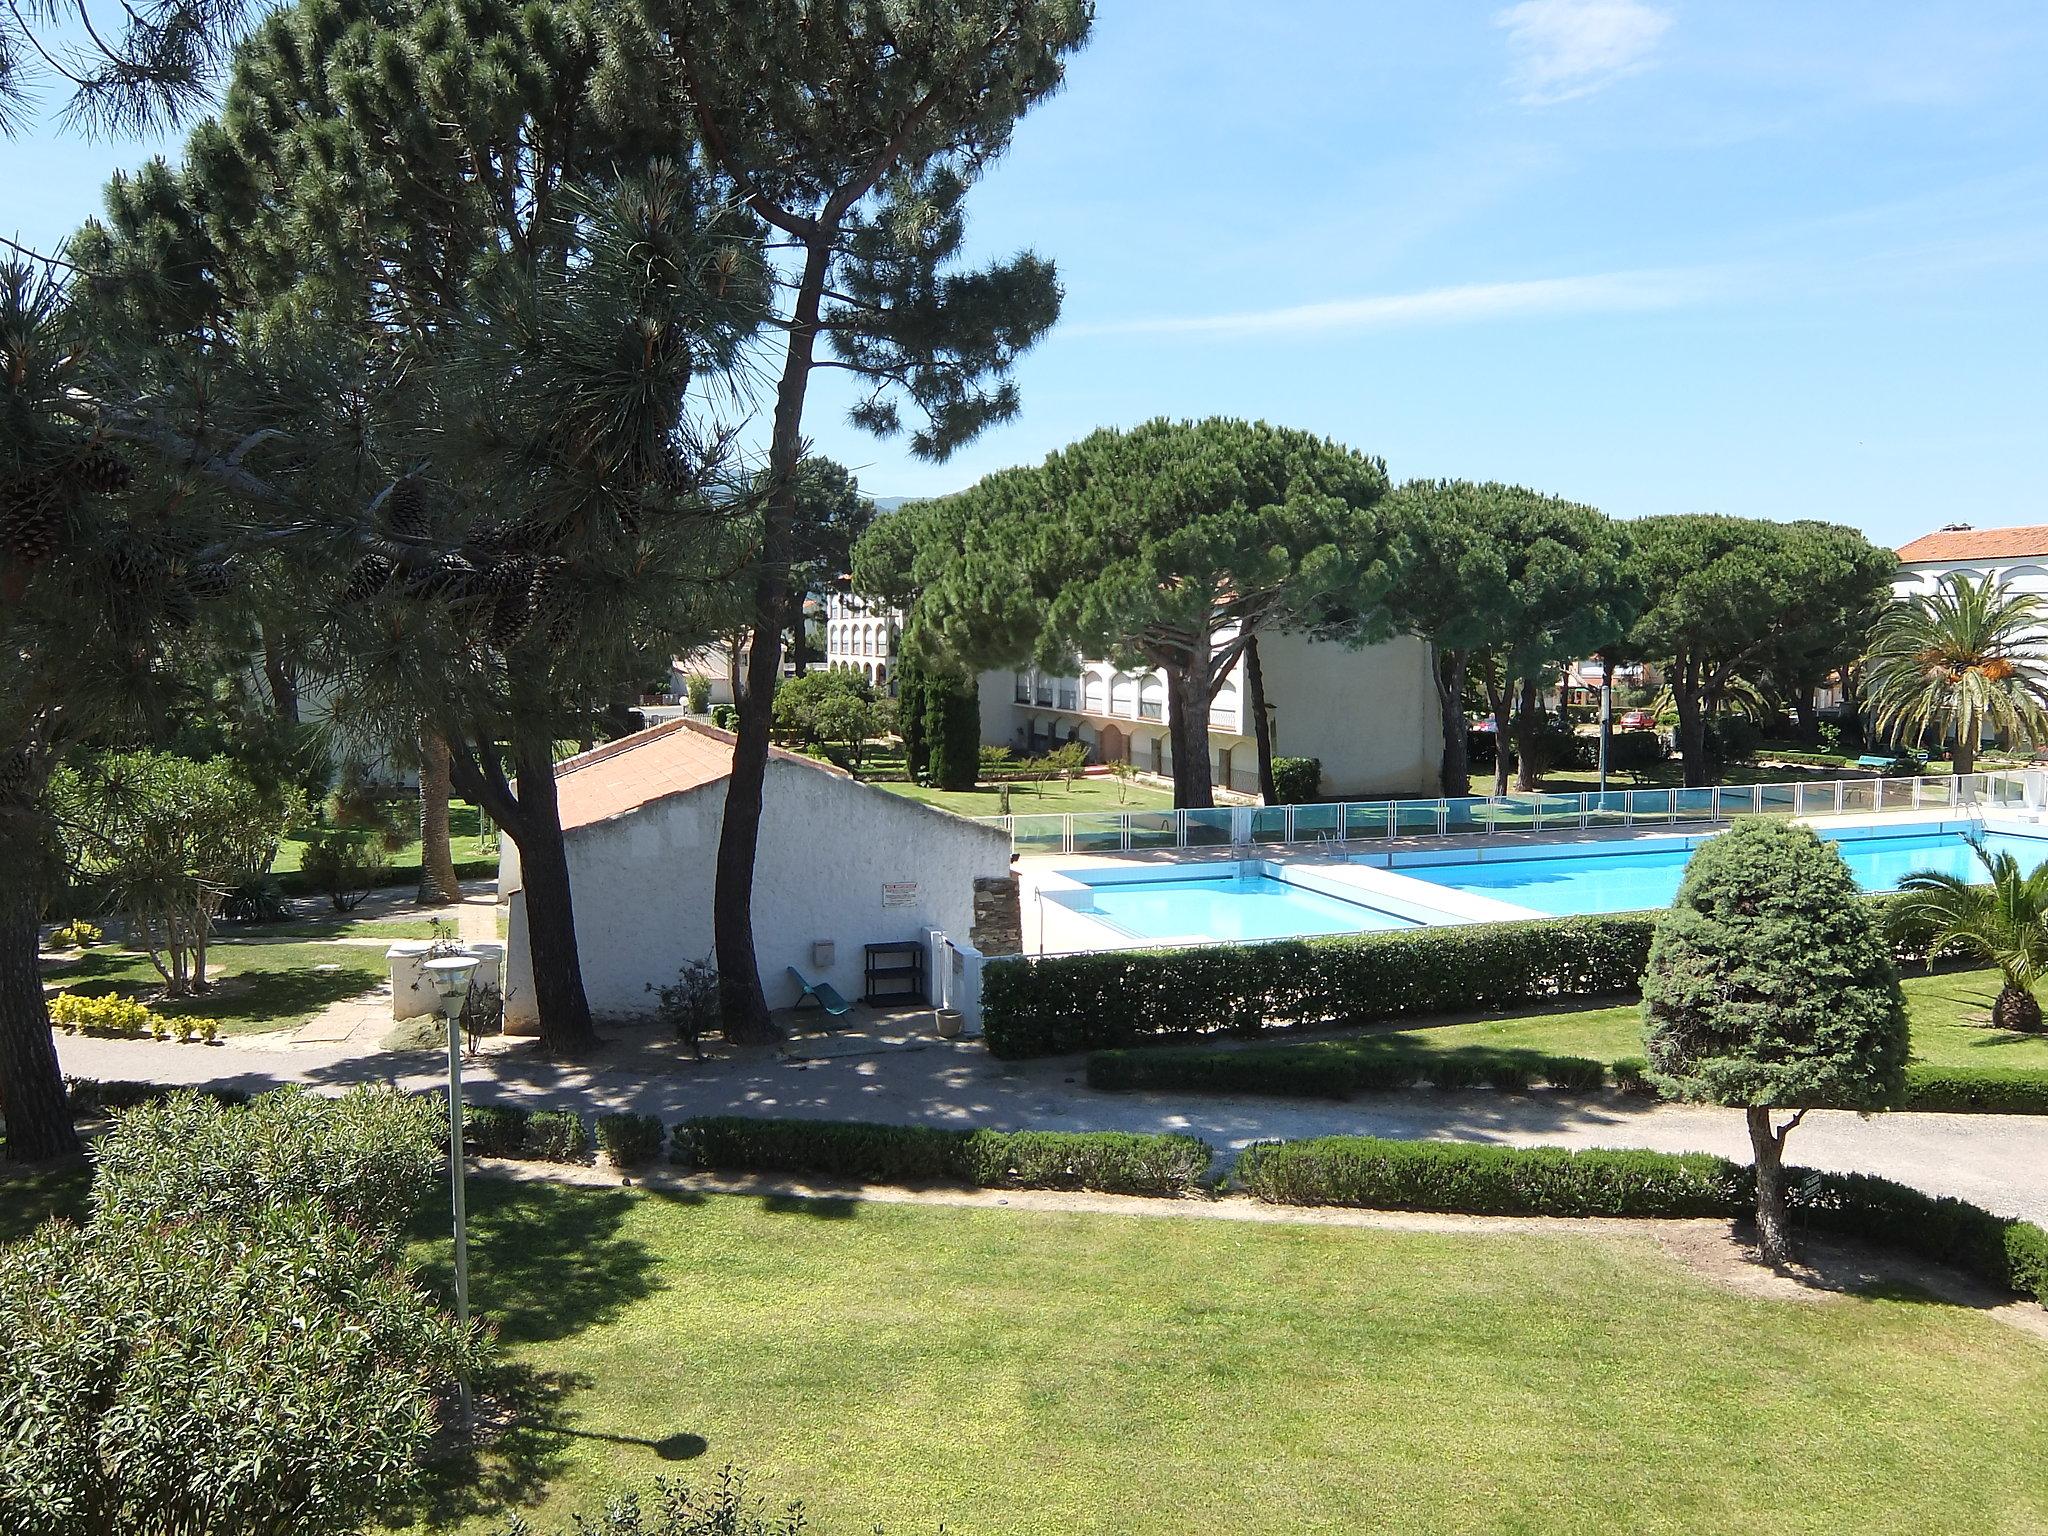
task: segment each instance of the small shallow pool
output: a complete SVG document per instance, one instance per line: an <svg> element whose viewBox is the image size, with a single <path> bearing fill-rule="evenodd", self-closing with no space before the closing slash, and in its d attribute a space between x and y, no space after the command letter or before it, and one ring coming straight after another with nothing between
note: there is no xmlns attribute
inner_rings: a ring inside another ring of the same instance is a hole
<svg viewBox="0 0 2048 1536"><path fill-rule="evenodd" d="M1478 863L1403 863L1395 872L1434 885L1481 894L1549 915L1567 916L1661 908L1671 904L1699 838L1674 847L1641 846L1593 852L1567 847L1528 857L1489 857ZM1923 870L1943 872L1975 882L1983 880L1982 867L1958 830L1905 833L1880 831L1832 837L1860 888L1868 892L1892 892L1908 874ZM1991 852L2011 852L2025 871L2048 861L2048 837L1992 832L1984 839Z"/></svg>
<svg viewBox="0 0 2048 1536"><path fill-rule="evenodd" d="M1169 939L1200 937L1221 940L1250 940L1391 930L1421 926L1416 921L1260 874L1239 873L1215 878L1169 878L1097 884L1093 889L1092 914L1140 938Z"/></svg>

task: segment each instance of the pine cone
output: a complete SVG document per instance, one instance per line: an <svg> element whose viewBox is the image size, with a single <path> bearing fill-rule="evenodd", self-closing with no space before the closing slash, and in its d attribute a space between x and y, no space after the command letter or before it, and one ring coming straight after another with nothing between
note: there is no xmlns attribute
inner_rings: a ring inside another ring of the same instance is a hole
<svg viewBox="0 0 2048 1536"><path fill-rule="evenodd" d="M147 543L131 538L117 547L110 562L110 575L115 585L126 590L137 591L156 588L164 583L170 574L170 564L159 551Z"/></svg>
<svg viewBox="0 0 2048 1536"><path fill-rule="evenodd" d="M81 490L96 494L114 494L126 489L134 478L134 468L123 456L106 447L96 447L89 450L76 461L72 471L72 478Z"/></svg>
<svg viewBox="0 0 2048 1536"><path fill-rule="evenodd" d="M513 645L525 634L531 623L533 615L524 588L501 593L494 601L485 633L486 642L501 649Z"/></svg>
<svg viewBox="0 0 2048 1536"><path fill-rule="evenodd" d="M433 562L406 578L404 589L409 596L425 599L452 598L463 596L476 576L476 568L459 555L445 553L434 558Z"/></svg>
<svg viewBox="0 0 2048 1536"><path fill-rule="evenodd" d="M186 573L185 585L195 600L202 603L218 601L228 596L235 584L229 564L225 562L210 562L193 567Z"/></svg>
<svg viewBox="0 0 2048 1536"><path fill-rule="evenodd" d="M420 542L429 539L432 533L431 520L423 491L416 479L409 476L395 483L385 500L383 511L386 525L393 536L403 541Z"/></svg>
<svg viewBox="0 0 2048 1536"><path fill-rule="evenodd" d="M356 562L340 594L342 604L355 605L368 601L384 589L396 572L396 566L390 558L380 553L369 553Z"/></svg>
<svg viewBox="0 0 2048 1536"><path fill-rule="evenodd" d="M528 596L533 622L545 625L552 634L566 618L573 617L574 596L567 578L567 561L559 557L549 557L536 562Z"/></svg>
<svg viewBox="0 0 2048 1536"><path fill-rule="evenodd" d="M504 529L502 549L509 555L531 557L541 556L558 542L558 529L551 521L531 516L522 516Z"/></svg>
<svg viewBox="0 0 2048 1536"><path fill-rule="evenodd" d="M0 487L0 549L25 564L38 564L55 552L66 528L61 502L45 481L21 476Z"/></svg>

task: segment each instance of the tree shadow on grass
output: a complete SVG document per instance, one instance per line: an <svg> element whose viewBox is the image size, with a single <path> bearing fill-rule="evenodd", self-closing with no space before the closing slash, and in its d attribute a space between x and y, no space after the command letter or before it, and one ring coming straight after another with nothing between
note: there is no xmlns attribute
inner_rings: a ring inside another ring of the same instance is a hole
<svg viewBox="0 0 2048 1536"><path fill-rule="evenodd" d="M853 1220L859 1214L859 1202L847 1197L833 1196L806 1196L782 1194L769 1194L760 1198L759 1207L764 1213L802 1215L821 1220Z"/></svg>

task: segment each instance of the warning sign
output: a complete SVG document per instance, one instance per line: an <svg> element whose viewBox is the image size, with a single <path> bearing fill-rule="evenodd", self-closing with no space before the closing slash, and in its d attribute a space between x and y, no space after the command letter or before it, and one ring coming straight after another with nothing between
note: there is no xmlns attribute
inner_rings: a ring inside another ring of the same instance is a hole
<svg viewBox="0 0 2048 1536"><path fill-rule="evenodd" d="M903 882L884 882L882 886L882 907L887 908L897 908L916 905L918 893L918 883L913 881Z"/></svg>

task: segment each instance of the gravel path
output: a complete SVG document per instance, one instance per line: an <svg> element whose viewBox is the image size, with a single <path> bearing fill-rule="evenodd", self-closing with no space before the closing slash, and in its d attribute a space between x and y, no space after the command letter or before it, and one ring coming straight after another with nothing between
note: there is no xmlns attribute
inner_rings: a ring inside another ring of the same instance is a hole
<svg viewBox="0 0 2048 1536"><path fill-rule="evenodd" d="M619 1031L591 1061L549 1063L522 1046L492 1051L466 1066L468 1093L477 1101L655 1113L668 1121L703 1113L782 1115L1001 1128L1166 1130L1193 1133L1223 1149L1259 1140L1342 1133L1524 1145L1600 1146L1712 1152L1747 1161L1747 1139L1739 1111L1655 1103L1613 1095L1410 1092L1339 1103L1089 1091L1076 1058L1014 1064L995 1061L976 1043L947 1043L896 1031L884 1020L867 1028L795 1041L802 1060L767 1052L734 1053L699 1064L648 1032ZM1834 1170L1878 1173L1933 1193L1963 1197L1992 1210L2048 1222L2048 1193L2039 1174L2048 1164L2048 1117L1816 1112L1793 1135L1788 1149L1794 1163ZM63 1071L75 1076L231 1086L256 1091L290 1081L335 1089L359 1082L393 1082L410 1089L433 1087L445 1079L445 1060L432 1054L365 1054L354 1044L259 1049L242 1042L210 1046L58 1036Z"/></svg>

